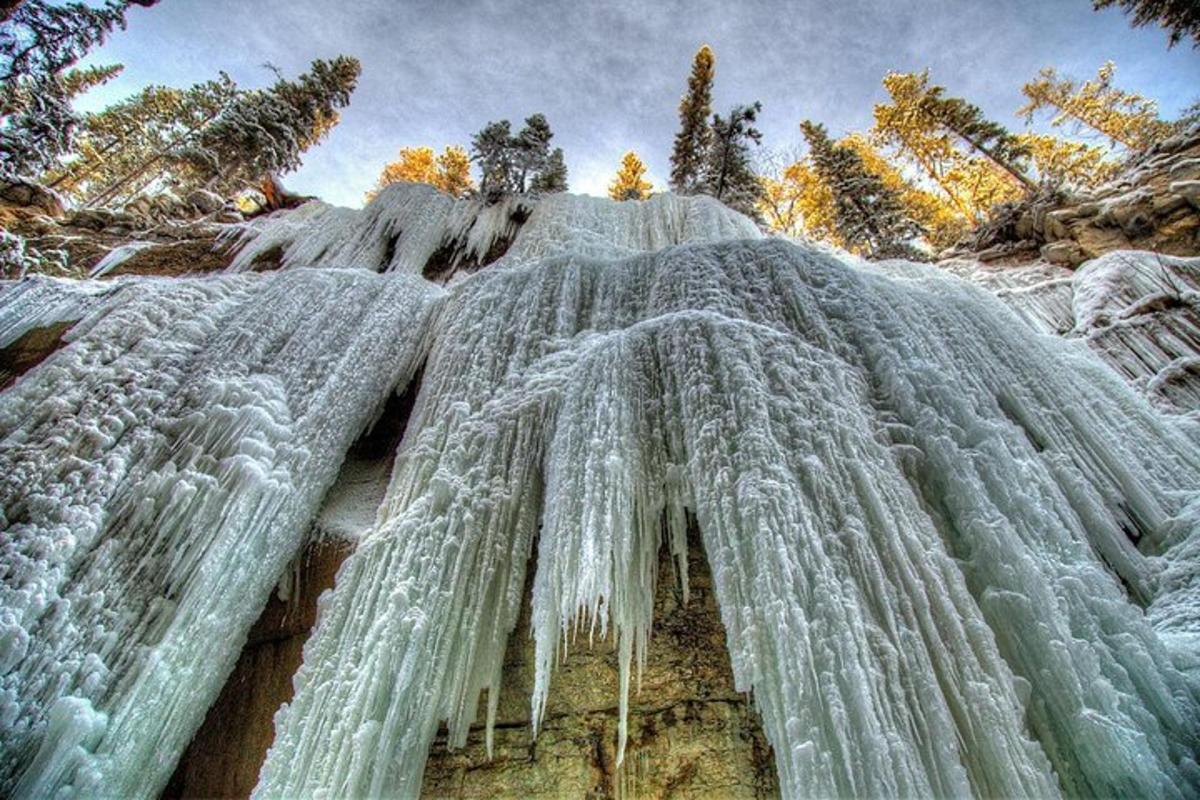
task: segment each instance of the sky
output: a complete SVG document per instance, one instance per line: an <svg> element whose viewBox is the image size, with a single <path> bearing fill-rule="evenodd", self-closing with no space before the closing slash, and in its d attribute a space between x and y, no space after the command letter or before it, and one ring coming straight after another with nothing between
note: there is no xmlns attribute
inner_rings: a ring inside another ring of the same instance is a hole
<svg viewBox="0 0 1200 800"><path fill-rule="evenodd" d="M761 0L676 2L672 0L555 1L493 0L163 0L154 8L130 10L127 30L117 32L84 63L125 63L121 77L89 93L80 106L93 111L153 83L184 86L228 72L244 87L266 86L273 81L267 62L294 78L314 59L350 54L361 60L364 73L340 124L323 143L305 154L302 168L284 177L288 188L341 205L358 206L385 163L403 146L469 144L471 134L493 119L512 119L515 128L529 113L545 113L567 160L571 191L603 195L625 151L633 149L646 161L655 188L664 187L680 100L694 53L705 42L716 52L714 111L761 100L764 147L781 151L799 144L798 123L807 117L825 123L835 136L870 127L873 104L887 99L879 80L889 71L931 70L932 79L1012 128L1019 128L1020 85L1049 64L1066 74L1089 78L1105 59L1117 62L1117 84L1155 98L1167 118L1200 99L1200 51L1185 43L1168 50L1166 33L1156 27L1132 29L1120 9L1093 11L1091 0Z"/></svg>

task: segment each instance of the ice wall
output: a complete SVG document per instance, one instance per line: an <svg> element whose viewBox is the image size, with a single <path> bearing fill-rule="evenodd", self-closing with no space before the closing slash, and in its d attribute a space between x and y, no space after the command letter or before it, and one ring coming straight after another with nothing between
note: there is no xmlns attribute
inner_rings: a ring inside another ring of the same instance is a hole
<svg viewBox="0 0 1200 800"><path fill-rule="evenodd" d="M501 263L456 285L438 318L422 391L377 524L347 563L306 651L294 701L277 716L277 737L261 776L258 796L415 795L437 724L448 721L451 745L462 744L485 689L489 717L495 707L504 647L516 618L527 565L534 570L533 629L538 655L532 712L540 712L560 650L606 634L618 638L623 711L648 639L656 553L662 542L679 552L686 513L695 514L711 561L737 685L753 694L773 746L785 796L920 796L1191 795L1197 791L1198 688L1189 676L1190 580L1200 466L1194 442L1077 346L1037 335L985 291L914 265L903 275L870 274L814 250L775 241L740 240L653 249L680 241L652 204L616 206L564 198L553 215L539 205Z"/></svg>
<svg viewBox="0 0 1200 800"><path fill-rule="evenodd" d="M1182 258L1137 251L1113 251L1082 265L1075 271L1040 263L1023 266L991 268L967 261L945 262L937 266L990 289L1036 330L1081 340L1163 411L1197 417L1200 406L1200 258Z"/></svg>
<svg viewBox="0 0 1200 800"><path fill-rule="evenodd" d="M18 287L8 319L88 312L65 349L0 396L0 466L7 528L19 544L3 582L6 785L28 795L70 786L84 793L154 794L217 690L250 623L299 542L350 441L428 351L423 381L381 508L323 602L291 703L280 710L259 797L414 796L439 723L461 745L478 713L495 714L504 652L532 568L536 674L530 709L539 718L562 651L608 635L618 642L622 719L648 646L659 547L674 552L686 588L685 529L694 516L710 563L736 682L759 707L786 796L1193 796L1199 792L1200 696L1194 658L1200 635L1200 462L1193 428L1154 409L1080 343L1042 335L1107 304L1079 290L1081 275L1017 274L990 287L1010 300L930 267L897 262L874 265L761 236L751 223L710 199L662 196L637 204L560 195L487 207L399 186L360 212L310 204L247 231L237 269L281 249L284 271L176 281L126 279L100 297L54 307L57 289ZM458 255L492 265L440 289L414 275Z"/></svg>
<svg viewBox="0 0 1200 800"><path fill-rule="evenodd" d="M302 543L304 532L349 445L394 388L405 384L425 351L426 318L439 291L410 276L296 269L279 275L112 282L70 334L71 343L0 396L0 794L8 796L154 796L219 691L272 587ZM24 319L33 323L64 313L81 284L32 282L0 295L0 309L19 304Z"/></svg>

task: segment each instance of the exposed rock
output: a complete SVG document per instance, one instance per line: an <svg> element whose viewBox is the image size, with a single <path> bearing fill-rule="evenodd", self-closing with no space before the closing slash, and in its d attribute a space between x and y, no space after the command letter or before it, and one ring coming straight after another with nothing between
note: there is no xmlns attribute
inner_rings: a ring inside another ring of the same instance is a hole
<svg viewBox="0 0 1200 800"><path fill-rule="evenodd" d="M192 207L201 213L206 215L221 212L225 207L225 201L218 195L212 192L201 189L197 189L189 194L186 198L185 202Z"/></svg>
<svg viewBox="0 0 1200 800"><path fill-rule="evenodd" d="M1059 241L1043 245L1040 251L1043 259L1052 264L1075 266L1086 260L1086 255L1077 243L1070 241Z"/></svg>
<svg viewBox="0 0 1200 800"><path fill-rule="evenodd" d="M14 207L30 209L52 217L60 217L64 212L64 205L60 197L52 190L39 184L19 178L8 177L0 180L0 204Z"/></svg>
<svg viewBox="0 0 1200 800"><path fill-rule="evenodd" d="M1059 192L1043 192L1020 203L1002 205L963 242L942 254L943 258L965 256L992 263L1002 259L1012 264L1020 263L1020 254L1042 250L1052 242L1073 242L1075 247L1063 246L1048 250L1058 259L1055 263L1077 265L1083 261L1078 252L1091 259L1117 249L1141 249L1181 256L1200 254L1200 151L1200 127L1194 127L1163 142L1131 161L1116 179L1089 192L1068 196Z"/></svg>

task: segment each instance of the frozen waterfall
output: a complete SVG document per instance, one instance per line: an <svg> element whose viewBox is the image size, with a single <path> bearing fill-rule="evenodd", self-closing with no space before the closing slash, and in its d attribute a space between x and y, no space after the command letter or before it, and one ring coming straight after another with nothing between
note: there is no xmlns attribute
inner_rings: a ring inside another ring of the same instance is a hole
<svg viewBox="0 0 1200 800"><path fill-rule="evenodd" d="M1044 333L1096 325L1122 276L1102 265L1071 276L1038 274L991 291L932 267L899 263L870 266L804 245L762 238L753 224L708 198L664 196L629 204L565 195L486 206L398 185L360 212L313 203L236 231L242 250L229 274L204 278L21 282L0 294L0 330L11 339L46 320L78 319L64 347L0 395L0 575L0 793L155 796L216 695L266 597L299 547L349 445L424 362L421 386L381 508L325 598L256 790L259 797L415 796L439 724L461 746L478 714L495 715L505 650L531 569L536 675L530 708L538 721L563 651L608 636L618 643L622 718L649 647L659 547L674 553L686 594L686 527L694 519L710 564L736 683L759 708L785 796L1195 796L1200 790L1200 454L1190 416L1157 410L1085 344ZM269 251L282 254L280 272L245 272ZM420 276L456 277L444 288Z"/></svg>

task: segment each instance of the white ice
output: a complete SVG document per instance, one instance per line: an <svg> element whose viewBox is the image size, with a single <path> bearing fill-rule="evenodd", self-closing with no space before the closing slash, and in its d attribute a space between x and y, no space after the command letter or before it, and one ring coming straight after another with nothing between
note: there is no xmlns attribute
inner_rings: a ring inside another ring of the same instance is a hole
<svg viewBox="0 0 1200 800"><path fill-rule="evenodd" d="M1062 329L1066 311L1042 305L1032 288L1067 276L1043 274L983 288L932 267L894 262L874 266L759 235L753 224L709 199L663 196L638 204L557 195L497 214L401 186L359 213L310 204L247 231L241 264L282 247L284 272L181 281L132 281L75 327L70 345L0 396L0 457L23 467L3 486L8 527L30 544L4 579L2 608L11 609L5 765L22 790L155 794L217 691L248 628L300 542L351 441L429 350L424 376L382 505L322 605L256 792L259 797L415 796L438 724L447 722L451 747L463 744L478 713L495 714L505 649L531 568L536 674L530 713L538 720L562 651L608 635L618 642L622 719L648 646L659 547L675 553L686 587L685 529L694 518L711 567L736 683L759 708L785 796L1194 796L1199 790L1200 698L1194 649L1200 638L1200 461L1192 428L1154 408L1085 345L1036 331ZM438 251L499 256L498 261L441 289L419 278ZM1072 277L1072 330L1093 285L1084 270ZM990 291L1029 292L1011 309Z"/></svg>

